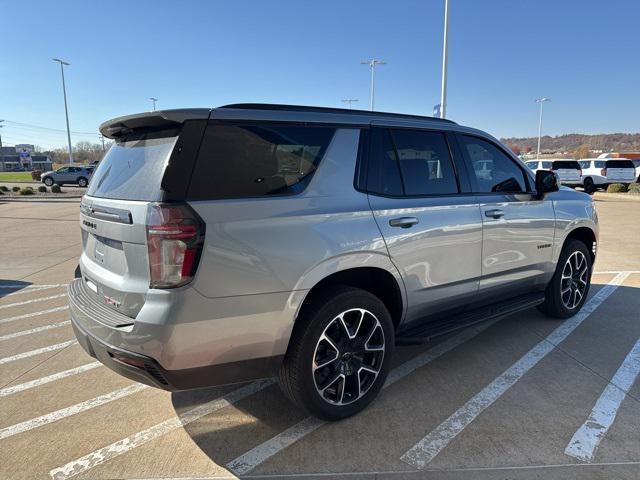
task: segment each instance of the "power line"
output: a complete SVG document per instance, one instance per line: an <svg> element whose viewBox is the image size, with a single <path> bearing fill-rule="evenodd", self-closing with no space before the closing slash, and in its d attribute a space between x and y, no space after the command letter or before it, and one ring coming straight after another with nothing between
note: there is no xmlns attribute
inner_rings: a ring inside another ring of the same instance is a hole
<svg viewBox="0 0 640 480"><path fill-rule="evenodd" d="M66 130L57 129L49 127L45 127L26 123L18 122L7 120L5 120L5 123L25 127L31 127L36 129L53 131L57 132L61 132L66 134ZM94 135L96 132L87 132L71 131L71 133L85 135Z"/></svg>

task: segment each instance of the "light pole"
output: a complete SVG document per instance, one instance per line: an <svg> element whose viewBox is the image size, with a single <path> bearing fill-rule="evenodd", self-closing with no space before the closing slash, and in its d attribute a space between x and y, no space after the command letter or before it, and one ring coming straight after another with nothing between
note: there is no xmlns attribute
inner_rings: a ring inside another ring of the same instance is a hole
<svg viewBox="0 0 640 480"><path fill-rule="evenodd" d="M360 101L357 99L348 98L346 99L342 99L341 102L346 103L348 103L350 110L352 107L352 103Z"/></svg>
<svg viewBox="0 0 640 480"><path fill-rule="evenodd" d="M70 135L69 119L68 112L66 90L64 72L64 66L69 66L70 64L60 59L54 58L53 61L60 63L62 82L64 101L66 121L67 133L68 140L69 162L71 165L73 162L73 157L71 140Z"/></svg>
<svg viewBox="0 0 640 480"><path fill-rule="evenodd" d="M158 100L157 98L151 97L148 99L152 101L152 111L155 111L156 109L156 103Z"/></svg>
<svg viewBox="0 0 640 480"><path fill-rule="evenodd" d="M443 55L442 60L442 71L441 88L440 111L440 118L446 118L446 114L447 80L448 52L448 10L449 0L445 0L444 25Z"/></svg>
<svg viewBox="0 0 640 480"><path fill-rule="evenodd" d="M371 69L371 81L370 104L370 110L373 111L374 109L375 85L375 67L378 65L383 65L387 62L372 58L371 60L359 62L362 64L369 65Z"/></svg>
<svg viewBox="0 0 640 480"><path fill-rule="evenodd" d="M541 133L543 113L543 103L547 101L550 101L551 99L547 97L542 97L537 99L534 101L540 105L539 116L538 140L538 142L536 160L540 160L539 159L541 144Z"/></svg>
<svg viewBox="0 0 640 480"><path fill-rule="evenodd" d="M2 142L1 129L0 132L0 158L2 155ZM3 126L1 123L4 122L3 118L1 121L0 119L0 130Z"/></svg>

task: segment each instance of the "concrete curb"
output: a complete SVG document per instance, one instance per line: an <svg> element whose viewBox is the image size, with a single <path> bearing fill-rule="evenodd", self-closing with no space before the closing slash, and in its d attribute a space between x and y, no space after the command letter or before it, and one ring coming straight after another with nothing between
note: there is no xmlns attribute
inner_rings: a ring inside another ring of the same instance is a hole
<svg viewBox="0 0 640 480"><path fill-rule="evenodd" d="M593 193L593 198L597 200L604 200L602 201L610 200L619 200L636 201L640 201L640 194L630 193L614 193L598 192Z"/></svg>

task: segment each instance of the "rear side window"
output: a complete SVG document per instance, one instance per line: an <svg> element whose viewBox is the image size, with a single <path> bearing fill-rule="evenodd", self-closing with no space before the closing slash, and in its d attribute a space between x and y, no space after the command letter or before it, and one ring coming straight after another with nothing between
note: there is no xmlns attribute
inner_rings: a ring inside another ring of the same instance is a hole
<svg viewBox="0 0 640 480"><path fill-rule="evenodd" d="M161 183L166 165L175 145L177 137L173 136L157 138L157 134L142 135L135 140L118 142L111 147L98 166L92 176L92 180L89 184L87 195L96 197L126 200L157 201L162 199Z"/></svg>
<svg viewBox="0 0 640 480"><path fill-rule="evenodd" d="M368 189L373 193L395 196L415 196L453 194L459 192L456 176L448 146L443 133L417 130L393 130L379 129L374 137L372 151L370 156Z"/></svg>
<svg viewBox="0 0 640 480"><path fill-rule="evenodd" d="M261 124L257 125L235 125L213 124L207 127L189 189L188 197L193 200L253 197L272 195L292 195L302 192L309 182L334 135L336 128Z"/></svg>
<svg viewBox="0 0 640 480"><path fill-rule="evenodd" d="M590 166L590 161L580 161L579 164L582 169L588 169Z"/></svg>
<svg viewBox="0 0 640 480"><path fill-rule="evenodd" d="M606 161L606 168L634 168L633 162L630 160L610 160Z"/></svg>
<svg viewBox="0 0 640 480"><path fill-rule="evenodd" d="M472 171L475 177L476 191L480 193L517 193L526 191L526 183L524 173L518 165L508 156L492 143L476 137L461 135L460 138L465 148L471 163Z"/></svg>
<svg viewBox="0 0 640 480"><path fill-rule="evenodd" d="M594 161L594 164L595 168L605 168L606 164L606 161Z"/></svg>
<svg viewBox="0 0 640 480"><path fill-rule="evenodd" d="M552 162L547 161L543 161L542 163L541 161L542 167L540 168L545 169L551 169L552 163Z"/></svg>
<svg viewBox="0 0 640 480"><path fill-rule="evenodd" d="M571 169L580 170L580 164L576 161L554 161L552 167L553 170L564 169Z"/></svg>
<svg viewBox="0 0 640 480"><path fill-rule="evenodd" d="M531 170L535 170L537 167L537 162L526 162L527 167L531 169Z"/></svg>

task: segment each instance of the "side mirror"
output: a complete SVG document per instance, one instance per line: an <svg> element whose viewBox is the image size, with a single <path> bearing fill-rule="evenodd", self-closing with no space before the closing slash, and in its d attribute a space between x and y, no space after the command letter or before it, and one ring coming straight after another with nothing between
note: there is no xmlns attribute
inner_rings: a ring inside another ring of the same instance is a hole
<svg viewBox="0 0 640 480"><path fill-rule="evenodd" d="M542 197L547 193L554 192L559 190L559 185L558 178L554 172L546 170L538 170L536 173L535 185L537 194Z"/></svg>

